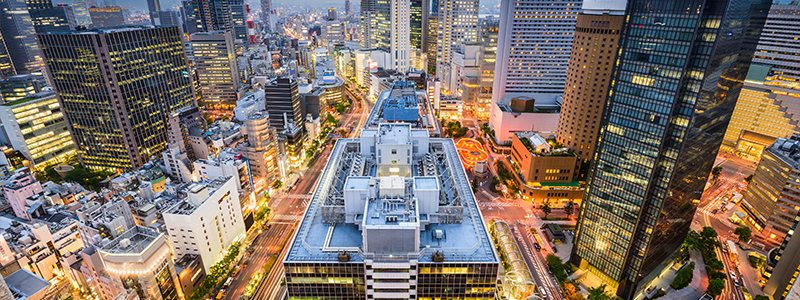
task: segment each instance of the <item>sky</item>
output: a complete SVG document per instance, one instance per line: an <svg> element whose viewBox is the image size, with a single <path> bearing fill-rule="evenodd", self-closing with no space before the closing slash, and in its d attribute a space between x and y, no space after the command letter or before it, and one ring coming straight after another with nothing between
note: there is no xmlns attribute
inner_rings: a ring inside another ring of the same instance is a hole
<svg viewBox="0 0 800 300"><path fill-rule="evenodd" d="M284 5L311 5L322 8L330 6L344 8L344 0L317 0L313 1L303 0L273 0L273 6L278 7ZM93 0L99 4L110 2L132 10L147 11L147 0ZM161 6L165 8L179 7L181 0L161 0ZM481 6L493 6L499 3L499 0L481 0ZM260 8L260 0L245 0L253 9ZM351 0L351 3L354 9L359 5L360 0ZM57 0L53 2L65 2L70 3L75 0Z"/></svg>

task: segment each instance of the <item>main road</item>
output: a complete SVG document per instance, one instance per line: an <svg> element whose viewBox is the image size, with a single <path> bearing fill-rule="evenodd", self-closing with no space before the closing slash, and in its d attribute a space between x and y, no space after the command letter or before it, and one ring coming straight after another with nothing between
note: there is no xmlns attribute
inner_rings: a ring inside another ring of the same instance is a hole
<svg viewBox="0 0 800 300"><path fill-rule="evenodd" d="M724 208L727 199L735 192L741 192L743 179L754 172L754 163L728 154L720 154L716 160L715 165L723 168L719 177L702 195L692 228L696 230L701 230L703 226L710 226L717 232L720 243L724 245L729 240L737 241L737 237L732 233L736 226L726 218L736 210L736 207L726 212ZM718 248L714 252L723 263L726 276L725 287L718 299L745 300L746 298L742 289L729 275L733 272L737 277L736 281L742 281L749 292L759 294L760 289L755 282L755 272L748 272L749 266L745 262L747 253L739 249L739 257L735 260L727 253Z"/></svg>

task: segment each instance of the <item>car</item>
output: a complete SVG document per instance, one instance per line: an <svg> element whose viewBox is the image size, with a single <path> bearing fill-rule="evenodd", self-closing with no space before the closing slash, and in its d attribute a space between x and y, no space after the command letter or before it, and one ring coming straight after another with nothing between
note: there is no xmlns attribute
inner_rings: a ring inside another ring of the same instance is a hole
<svg viewBox="0 0 800 300"><path fill-rule="evenodd" d="M547 294L545 289L543 288L545 287L541 287L539 288L539 292L540 292L542 297L545 298L547 297Z"/></svg>
<svg viewBox="0 0 800 300"><path fill-rule="evenodd" d="M538 242L534 242L533 247L534 245L534 247L537 251L541 251L541 247L539 243Z"/></svg>
<svg viewBox="0 0 800 300"><path fill-rule="evenodd" d="M719 209L714 209L710 212L713 214L717 214L719 211Z"/></svg>
<svg viewBox="0 0 800 300"><path fill-rule="evenodd" d="M728 273L730 274L730 276L733 280L734 281L738 280L737 279L737 278L736 274L732 271Z"/></svg>

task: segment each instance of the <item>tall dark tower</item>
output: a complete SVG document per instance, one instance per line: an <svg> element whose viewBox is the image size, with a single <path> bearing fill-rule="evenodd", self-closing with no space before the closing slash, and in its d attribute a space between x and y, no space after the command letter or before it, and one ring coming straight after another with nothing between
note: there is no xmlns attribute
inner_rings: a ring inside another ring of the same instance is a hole
<svg viewBox="0 0 800 300"><path fill-rule="evenodd" d="M620 39L620 53L618 57L590 176L590 187L585 197L572 258L574 263L598 277L624 299L632 299L644 290L672 260L689 230L696 208L692 201L700 199L747 72L770 2L765 0L715 1L630 0L627 4L626 19Z"/></svg>
<svg viewBox="0 0 800 300"><path fill-rule="evenodd" d="M79 149L79 155L83 163L90 166L126 170L139 168L153 156L160 155L167 147L168 119L172 112L184 107L196 105L180 31L177 27L125 27L75 32L61 32L39 35L47 67L74 139Z"/></svg>

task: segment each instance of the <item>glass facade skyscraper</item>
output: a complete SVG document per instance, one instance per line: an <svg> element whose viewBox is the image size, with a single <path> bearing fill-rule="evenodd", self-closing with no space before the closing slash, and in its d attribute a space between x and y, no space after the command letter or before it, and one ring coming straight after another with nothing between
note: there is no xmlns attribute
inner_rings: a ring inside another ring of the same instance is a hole
<svg viewBox="0 0 800 300"><path fill-rule="evenodd" d="M710 1L632 0L627 3L626 19L621 37L620 48L590 178L590 187L585 197L572 258L573 262L601 278L624 299L630 299L668 264L670 256L678 249L689 229L696 208L692 201L700 198L747 71L770 1Z"/></svg>

